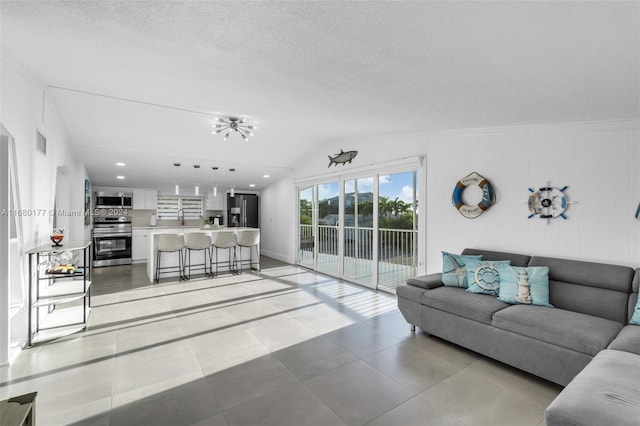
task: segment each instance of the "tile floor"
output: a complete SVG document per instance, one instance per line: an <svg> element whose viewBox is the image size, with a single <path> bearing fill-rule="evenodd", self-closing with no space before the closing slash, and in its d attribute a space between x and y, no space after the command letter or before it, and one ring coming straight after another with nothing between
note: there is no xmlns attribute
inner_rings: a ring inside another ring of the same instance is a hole
<svg viewBox="0 0 640 426"><path fill-rule="evenodd" d="M143 265L95 269L93 279L93 307L88 331L24 350L11 367L0 368L0 399L37 390L37 425L222 425L299 425L541 425L545 408L559 392L560 387L424 334L412 333L397 309L394 296L347 283L291 265L264 258L262 271L187 282L164 282L150 286Z"/></svg>

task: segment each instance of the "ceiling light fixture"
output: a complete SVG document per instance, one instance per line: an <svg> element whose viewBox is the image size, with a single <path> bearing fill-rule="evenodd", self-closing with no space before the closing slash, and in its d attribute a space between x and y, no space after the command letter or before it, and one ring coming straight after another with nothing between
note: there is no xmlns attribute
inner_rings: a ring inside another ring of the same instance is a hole
<svg viewBox="0 0 640 426"><path fill-rule="evenodd" d="M124 180L125 178L125 176L122 176L120 175L115 177L120 180Z"/></svg>
<svg viewBox="0 0 640 426"><path fill-rule="evenodd" d="M115 165L120 167L124 167L125 165L125 163L121 162L116 162Z"/></svg>
<svg viewBox="0 0 640 426"><path fill-rule="evenodd" d="M199 184L197 183L195 183L195 195L198 196L199 196Z"/></svg>
<svg viewBox="0 0 640 426"><path fill-rule="evenodd" d="M231 185L230 188L230 197L235 197L235 185Z"/></svg>
<svg viewBox="0 0 640 426"><path fill-rule="evenodd" d="M266 174L262 176L264 177L262 178L268 178L271 176L267 174Z"/></svg>
<svg viewBox="0 0 640 426"><path fill-rule="evenodd" d="M257 185L253 184L248 185L251 187L255 187Z"/></svg>
<svg viewBox="0 0 640 426"><path fill-rule="evenodd" d="M176 182L175 187L175 195L179 195L179 189L180 191L179 185L179 184L180 183Z"/></svg>
<svg viewBox="0 0 640 426"><path fill-rule="evenodd" d="M244 124L246 120L245 118L240 119L236 117L228 117L228 119L218 118L218 123L214 125L215 130L211 134L217 134L226 131L224 138L225 142L231 133L232 132L238 133L245 141L248 141L248 136L252 136L254 134L250 131L257 129L257 127L250 125Z"/></svg>

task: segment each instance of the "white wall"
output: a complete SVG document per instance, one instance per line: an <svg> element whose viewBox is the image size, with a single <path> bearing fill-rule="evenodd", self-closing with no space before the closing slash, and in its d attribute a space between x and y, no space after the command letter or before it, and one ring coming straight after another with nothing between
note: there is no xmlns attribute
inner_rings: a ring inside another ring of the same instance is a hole
<svg viewBox="0 0 640 426"><path fill-rule="evenodd" d="M414 134L379 135L337 141L316 152L310 152L304 166L297 169L287 178L273 184L264 190L262 199L263 253L291 262L295 261L295 217L296 196L294 180L327 173L327 155L337 153L340 149L360 151L351 167L378 163L413 155L426 155L426 188L427 241L425 258L427 272L438 272L441 267L440 250L457 252L466 247L474 247L620 264L640 267L640 222L633 217L640 200L640 121L621 121L615 122L547 125L503 128L460 130ZM451 204L451 197L456 181L475 170L491 181L497 193L498 202L480 217L472 220L464 218ZM528 188L544 186L548 180L552 186L568 186L567 193L571 204L567 212L568 220L556 219L550 223L538 218L527 219Z"/></svg>
<svg viewBox="0 0 640 426"><path fill-rule="evenodd" d="M20 187L20 209L27 213L23 218L23 246L20 255L24 264L22 282L15 283L15 273L10 284L12 303L20 302L15 297L22 298L22 307L11 320L11 324L0 324L4 331L10 330L10 344L20 346L26 342L27 332L27 321L28 293L25 289L28 281L25 251L46 243L50 243L49 237L52 229L52 216L48 213L53 209L56 187L56 174L59 166L65 173L64 185L60 189L66 196L66 209L73 211L84 211L84 180L88 177L84 165L77 163L72 154L68 137L51 100L46 93L43 97L44 85L40 83L24 68L2 52L0 67L1 80L0 107L0 122L15 139L18 179ZM70 216L60 222L65 225L65 241L90 239L90 228L84 226L84 216ZM47 156L36 151L36 128L47 138ZM5 303L0 306L0 317L7 318L8 305ZM17 268L12 261L11 267L14 272ZM6 359L6 348L2 351ZM8 360L0 358L0 363Z"/></svg>
<svg viewBox="0 0 640 426"><path fill-rule="evenodd" d="M84 207L84 179L88 177L84 165L77 162L72 153L68 137L54 105L48 94L43 95L45 86L32 76L26 69L2 52L1 63L1 74L0 121L16 140L18 171L21 194L22 209L37 211L37 216L26 216L23 220L25 245L28 249L48 242L52 224L52 219L47 212L53 208L56 185L56 173L58 167L63 167L66 174L69 209L82 211ZM69 225L65 232L65 239L82 240L90 236L90 230L84 226L83 217L70 217L68 221ZM37 128L47 139L47 155L45 156L35 150ZM39 210L46 210L47 214L41 216Z"/></svg>

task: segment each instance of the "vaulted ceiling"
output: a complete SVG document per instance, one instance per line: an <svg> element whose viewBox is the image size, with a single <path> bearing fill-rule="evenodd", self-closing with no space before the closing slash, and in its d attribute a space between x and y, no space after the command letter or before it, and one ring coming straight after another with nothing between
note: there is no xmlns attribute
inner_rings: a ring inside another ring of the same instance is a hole
<svg viewBox="0 0 640 426"><path fill-rule="evenodd" d="M171 188L174 182L232 182L246 190L251 182L259 189L290 172L308 152L317 151L324 143L358 135L412 132L441 129L640 118L640 2L465 2L365 1L305 2L177 1L166 2L58 1L1 1L0 10L2 52L25 67L45 86L57 107L77 158L86 164L94 185L117 185L115 161L126 162L126 186ZM217 116L239 116L259 127L248 143L232 134L228 141L210 132ZM177 161L183 164L179 171L171 164Z"/></svg>

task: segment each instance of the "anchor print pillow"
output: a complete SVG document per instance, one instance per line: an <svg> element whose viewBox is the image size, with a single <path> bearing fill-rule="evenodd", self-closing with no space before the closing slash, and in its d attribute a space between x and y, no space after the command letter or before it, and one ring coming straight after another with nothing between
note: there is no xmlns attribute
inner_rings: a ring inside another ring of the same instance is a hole
<svg viewBox="0 0 640 426"><path fill-rule="evenodd" d="M549 279L548 275L549 271L548 267L517 267L501 265L497 267L500 277L500 286L498 299L506 303L513 304L527 304L553 307L549 302Z"/></svg>
<svg viewBox="0 0 640 426"><path fill-rule="evenodd" d="M458 255L442 251L443 260L442 263L442 276L441 281L445 286L466 288L468 287L467 276L467 271L465 265L468 260L480 260L483 255Z"/></svg>
<svg viewBox="0 0 640 426"><path fill-rule="evenodd" d="M501 265L504 266L510 266L510 260L498 261L489 261L469 260L467 263L467 278L469 287L465 291L472 293L484 294L498 296L501 283L500 279L500 275L497 268Z"/></svg>

